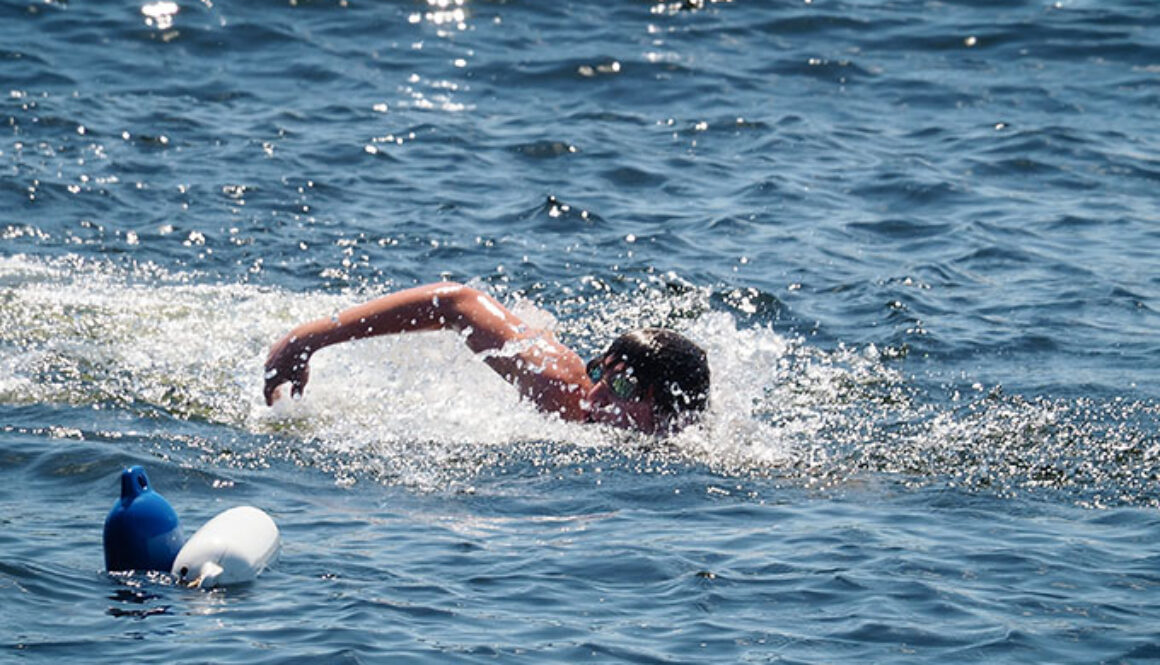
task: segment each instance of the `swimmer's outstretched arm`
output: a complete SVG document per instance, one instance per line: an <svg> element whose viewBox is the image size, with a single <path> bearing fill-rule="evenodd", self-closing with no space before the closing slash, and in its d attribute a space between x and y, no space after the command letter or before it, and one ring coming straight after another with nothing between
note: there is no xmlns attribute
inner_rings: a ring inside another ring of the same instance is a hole
<svg viewBox="0 0 1160 665"><path fill-rule="evenodd" d="M266 362L264 394L268 406L280 397L280 385L290 382L292 395L300 395L309 379L309 358L322 347L368 337L409 332L444 330L464 332L467 346L475 353L493 352L483 359L491 368L517 387L523 396L533 401L541 410L560 414L565 420L581 420L584 416L580 401L591 386L582 361L576 353L560 343L546 330L531 327L487 294L459 284L447 282L416 287L393 293L343 311L334 317L322 318L299 325L273 346Z"/></svg>

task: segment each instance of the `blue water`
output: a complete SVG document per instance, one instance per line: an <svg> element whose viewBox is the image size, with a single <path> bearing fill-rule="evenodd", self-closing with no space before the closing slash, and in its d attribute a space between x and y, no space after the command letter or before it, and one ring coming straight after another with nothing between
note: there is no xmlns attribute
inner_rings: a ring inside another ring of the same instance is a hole
<svg viewBox="0 0 1160 665"><path fill-rule="evenodd" d="M1132 663L1160 659L1160 343L1160 12L1151 0L1031 2L482 2L478 0L146 3L0 0L0 662L437 663L455 662ZM294 324L393 289L443 278L482 287L587 354L638 325L675 326L707 347L714 375L711 411L702 426L665 441L553 421L522 403L451 335L373 340L319 353L304 400L267 409L261 400L262 363L269 345ZM280 561L250 586L208 591L181 589L165 577L104 574L100 526L117 493L120 468L140 463L181 515L187 534L225 508L251 503L273 514L285 539Z"/></svg>

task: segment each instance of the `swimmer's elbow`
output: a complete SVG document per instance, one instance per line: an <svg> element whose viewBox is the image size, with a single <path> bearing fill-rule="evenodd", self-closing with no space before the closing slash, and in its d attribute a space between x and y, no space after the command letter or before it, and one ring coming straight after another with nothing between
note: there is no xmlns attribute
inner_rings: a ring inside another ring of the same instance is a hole
<svg viewBox="0 0 1160 665"><path fill-rule="evenodd" d="M479 304L480 298L485 297L481 292L471 287L455 282L447 282L431 284L427 292L431 304L430 315L441 328L458 332L478 327L480 322Z"/></svg>
<svg viewBox="0 0 1160 665"><path fill-rule="evenodd" d="M465 290L474 290L458 282L446 281L431 284L429 287L436 296L451 296Z"/></svg>

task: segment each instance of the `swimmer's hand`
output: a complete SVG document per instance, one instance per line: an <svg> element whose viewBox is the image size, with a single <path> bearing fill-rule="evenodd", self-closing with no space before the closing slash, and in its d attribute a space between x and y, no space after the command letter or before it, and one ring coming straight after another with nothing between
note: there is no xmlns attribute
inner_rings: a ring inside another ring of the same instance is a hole
<svg viewBox="0 0 1160 665"><path fill-rule="evenodd" d="M273 346L265 364L265 378L264 393L266 404L271 407L281 396L280 386L288 381L291 385L291 397L300 397L309 378L309 359L313 351L302 346L298 337L292 333L283 338Z"/></svg>

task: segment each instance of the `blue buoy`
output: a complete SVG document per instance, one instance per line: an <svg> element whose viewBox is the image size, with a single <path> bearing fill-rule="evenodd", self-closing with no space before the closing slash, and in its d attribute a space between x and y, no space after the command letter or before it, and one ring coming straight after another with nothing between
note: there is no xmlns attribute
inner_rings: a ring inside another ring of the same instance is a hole
<svg viewBox="0 0 1160 665"><path fill-rule="evenodd" d="M159 494L151 489L150 482L142 466L132 466L121 473L121 495L106 518L103 537L106 569L110 571L169 571L184 541L179 518L170 504Z"/></svg>

